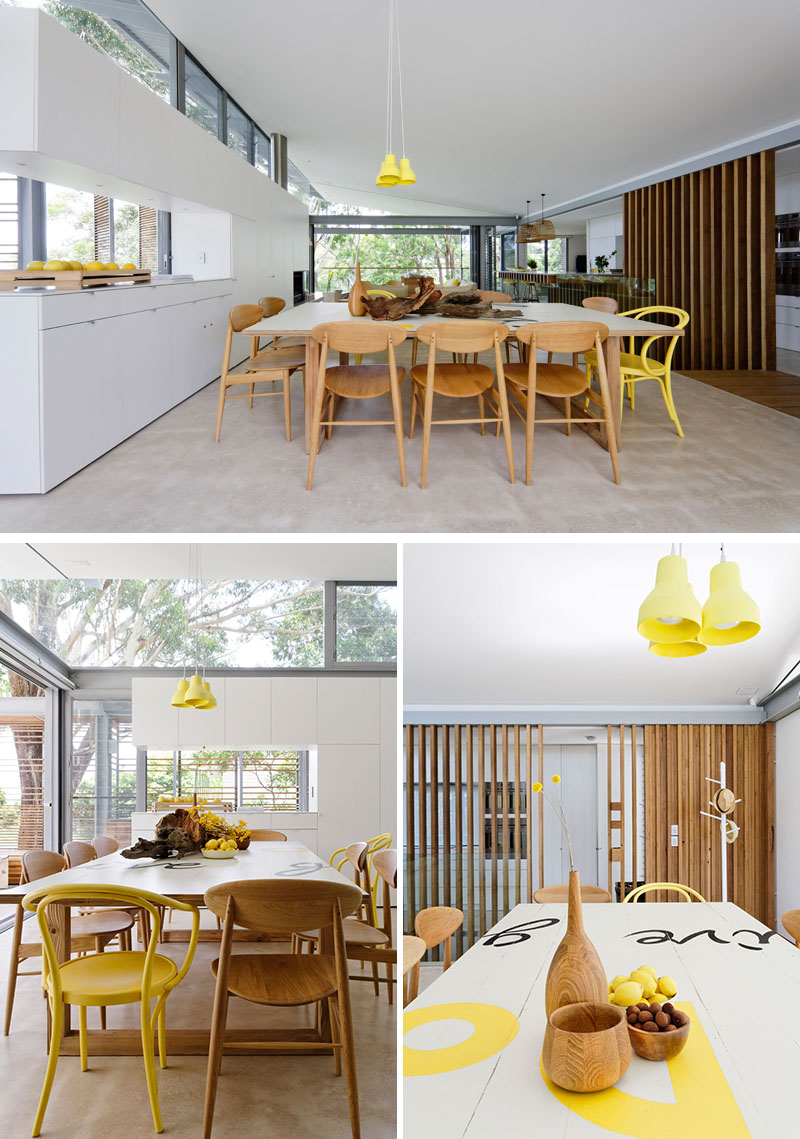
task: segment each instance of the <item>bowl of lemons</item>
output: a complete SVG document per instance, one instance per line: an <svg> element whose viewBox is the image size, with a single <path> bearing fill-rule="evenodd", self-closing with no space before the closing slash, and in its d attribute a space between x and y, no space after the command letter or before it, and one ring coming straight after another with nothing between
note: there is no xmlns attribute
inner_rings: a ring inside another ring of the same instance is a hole
<svg viewBox="0 0 800 1139"><path fill-rule="evenodd" d="M238 853L238 846L236 840L232 839L212 839L208 840L201 850L201 854L205 857L218 859L235 857Z"/></svg>

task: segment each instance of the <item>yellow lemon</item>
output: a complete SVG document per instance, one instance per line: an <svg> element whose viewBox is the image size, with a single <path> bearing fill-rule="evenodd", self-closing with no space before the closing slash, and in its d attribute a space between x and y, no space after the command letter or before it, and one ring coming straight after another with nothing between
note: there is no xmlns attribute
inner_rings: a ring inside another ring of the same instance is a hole
<svg viewBox="0 0 800 1139"><path fill-rule="evenodd" d="M86 263L86 269L93 271L102 270L104 267L103 263L99 263L101 262L94 260Z"/></svg>
<svg viewBox="0 0 800 1139"><path fill-rule="evenodd" d="M642 1000L643 994L643 989L642 985L634 981L627 981L616 988L614 994L614 1003L622 1007L627 1007L637 1004Z"/></svg>
<svg viewBox="0 0 800 1139"><path fill-rule="evenodd" d="M107 270L118 270L119 266L116 262L110 261L112 262L105 263L102 267Z"/></svg>
<svg viewBox="0 0 800 1139"><path fill-rule="evenodd" d="M44 269L44 261L30 261L27 266L27 270L31 270L36 271Z"/></svg>
<svg viewBox="0 0 800 1139"><path fill-rule="evenodd" d="M84 267L82 262L75 260L69 262L70 269L75 270L82 270Z"/></svg>
<svg viewBox="0 0 800 1139"><path fill-rule="evenodd" d="M205 843L205 848L210 850L214 850L219 848L219 840L215 839L210 839Z"/></svg>
<svg viewBox="0 0 800 1139"><path fill-rule="evenodd" d="M610 983L610 987L613 991L620 985L632 979L626 975L617 975Z"/></svg>
<svg viewBox="0 0 800 1139"><path fill-rule="evenodd" d="M232 839L227 842L227 849L234 850L238 849L236 840Z"/></svg>
<svg viewBox="0 0 800 1139"><path fill-rule="evenodd" d="M670 999L667 995L660 991L656 991L653 995L651 999L651 1003L654 1002L661 1003L662 1005Z"/></svg>
<svg viewBox="0 0 800 1139"><path fill-rule="evenodd" d="M640 965L636 971L649 973L652 977L655 982L658 978L657 970L653 967L648 965Z"/></svg>
<svg viewBox="0 0 800 1139"><path fill-rule="evenodd" d="M676 982L670 977L665 976L658 979L658 990L670 998L675 996L678 990Z"/></svg>
<svg viewBox="0 0 800 1139"><path fill-rule="evenodd" d="M649 973L641 970L635 970L631 975L631 980L639 983L642 987L644 997L649 999L656 990L657 987L656 982Z"/></svg>
<svg viewBox="0 0 800 1139"><path fill-rule="evenodd" d="M55 271L61 271L69 269L69 264L64 261L55 259L57 260L49 260L45 263L44 268Z"/></svg>
<svg viewBox="0 0 800 1139"><path fill-rule="evenodd" d="M124 270L136 270L137 266L129 262L122 265L121 268ZM203 800L204 803L207 800Z"/></svg>

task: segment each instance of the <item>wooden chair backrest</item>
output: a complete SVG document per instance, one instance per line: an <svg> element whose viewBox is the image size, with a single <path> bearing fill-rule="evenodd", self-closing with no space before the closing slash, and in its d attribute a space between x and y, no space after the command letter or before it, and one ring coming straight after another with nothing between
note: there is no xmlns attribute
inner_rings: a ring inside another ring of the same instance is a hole
<svg viewBox="0 0 800 1139"><path fill-rule="evenodd" d="M286 303L282 298L272 297L263 297L258 299L258 305L263 309L265 317L270 317L280 312L286 307Z"/></svg>
<svg viewBox="0 0 800 1139"><path fill-rule="evenodd" d="M581 301L582 307L593 310L616 314L618 310L618 303L614 298L603 296L597 296L593 297L586 297Z"/></svg>
<svg viewBox="0 0 800 1139"><path fill-rule="evenodd" d="M481 290L475 290L483 301L489 303L497 303L514 301L512 295L505 292Z"/></svg>
<svg viewBox="0 0 800 1139"><path fill-rule="evenodd" d="M405 935L403 938L403 959L402 964L404 977L415 965L419 963L427 950L427 947L424 940L418 936Z"/></svg>
<svg viewBox="0 0 800 1139"><path fill-rule="evenodd" d="M787 931L794 940L797 946L800 948L800 908L794 910L786 911L782 916L782 923Z"/></svg>
<svg viewBox="0 0 800 1139"><path fill-rule="evenodd" d="M228 318L229 322L229 328L235 332L239 332L263 319L265 315L265 310L259 305L245 304L236 306L229 310Z"/></svg>
<svg viewBox="0 0 800 1139"><path fill-rule="evenodd" d="M562 884L540 888L534 892L534 900L538 903L568 903L569 884ZM589 885L581 885L581 900L585 903L612 903L612 897L610 893L602 888Z"/></svg>
<svg viewBox="0 0 800 1139"><path fill-rule="evenodd" d="M287 937L311 929L318 930L334 924L338 902L343 918L356 912L362 901L362 893L356 886L345 883L293 880L272 880L227 882L210 888L204 895L205 906L220 919L225 917L230 898L234 910L233 920L238 925L261 932Z"/></svg>
<svg viewBox="0 0 800 1139"><path fill-rule="evenodd" d="M389 322L360 322L343 320L316 325L312 330L313 337L321 345L327 344L329 350L351 353L367 354L387 351L390 346L395 347L402 343L407 337L407 330Z"/></svg>
<svg viewBox="0 0 800 1139"><path fill-rule="evenodd" d="M601 344L607 339L609 332L607 325L590 321L564 321L562 322L545 322L518 327L516 334L518 339L527 346L533 346L535 350L571 354L583 352L596 347L598 338Z"/></svg>
<svg viewBox="0 0 800 1139"><path fill-rule="evenodd" d="M21 884L27 884L48 876L61 872L67 868L67 859L58 853L44 850L35 850L22 853L22 872L20 880Z"/></svg>
<svg viewBox="0 0 800 1139"><path fill-rule="evenodd" d="M437 350L459 353L475 353L493 348L496 343L502 343L510 333L506 325L494 322L474 319L461 321L457 320L437 321L420 326L417 330L417 338Z"/></svg>
<svg viewBox="0 0 800 1139"><path fill-rule="evenodd" d="M252 842L276 842L287 841L287 835L282 832L275 830L251 830L250 835Z"/></svg>
<svg viewBox="0 0 800 1139"><path fill-rule="evenodd" d="M88 843L80 841L71 841L64 844L63 850L67 861L68 868L72 868L92 861L97 858L97 853L92 845Z"/></svg>
<svg viewBox="0 0 800 1139"><path fill-rule="evenodd" d="M109 836L103 835L96 835L93 839L91 844L99 857L115 852L119 849L120 845L118 841Z"/></svg>
<svg viewBox="0 0 800 1139"><path fill-rule="evenodd" d="M397 868L398 862L396 849L389 849L376 852L373 858L373 866L380 877L386 884L392 888L397 888Z"/></svg>
<svg viewBox="0 0 800 1139"><path fill-rule="evenodd" d="M416 916L414 926L416 935L424 940L427 948L431 948L440 944L451 937L463 924L464 916L462 911L454 907L441 906L428 908L419 912Z"/></svg>
<svg viewBox="0 0 800 1139"><path fill-rule="evenodd" d="M345 849L345 860L350 863L356 873L360 874L366 865L368 848L367 843L362 842L359 842L348 845Z"/></svg>

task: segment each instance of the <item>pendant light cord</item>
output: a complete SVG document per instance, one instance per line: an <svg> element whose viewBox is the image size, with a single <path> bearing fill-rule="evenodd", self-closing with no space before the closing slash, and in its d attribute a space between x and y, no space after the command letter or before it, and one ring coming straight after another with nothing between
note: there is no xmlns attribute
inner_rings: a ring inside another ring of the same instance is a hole
<svg viewBox="0 0 800 1139"><path fill-rule="evenodd" d="M387 77L387 118L386 137L387 147L386 154L391 153L391 127L393 86L392 82L393 74L393 43L394 9L393 4L394 0L389 0L389 23L388 46Z"/></svg>
<svg viewBox="0 0 800 1139"><path fill-rule="evenodd" d="M395 31L398 77L398 83L400 114L401 136L402 156L405 157L406 153L405 141L403 96L401 54L399 27L399 9L397 4L397 0L394 0L395 6Z"/></svg>

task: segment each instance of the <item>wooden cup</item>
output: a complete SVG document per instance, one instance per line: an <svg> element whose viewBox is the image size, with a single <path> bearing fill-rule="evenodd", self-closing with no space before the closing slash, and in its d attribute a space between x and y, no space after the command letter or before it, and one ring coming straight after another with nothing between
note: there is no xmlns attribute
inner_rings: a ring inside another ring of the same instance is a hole
<svg viewBox="0 0 800 1139"><path fill-rule="evenodd" d="M687 1041L691 1022L687 1016L685 1024L674 1031L668 1032L646 1032L641 1029L628 1025L630 1041L634 1051L641 1057L645 1059L658 1061L669 1060L678 1055L683 1049Z"/></svg>
<svg viewBox="0 0 800 1139"><path fill-rule="evenodd" d="M602 1090L615 1084L627 1070L631 1059L631 1048L625 1010L608 1004L576 1003L561 1007L550 1015L545 1032L542 1057L544 1069L551 1081L566 1090L577 1092L592 1092Z"/></svg>

